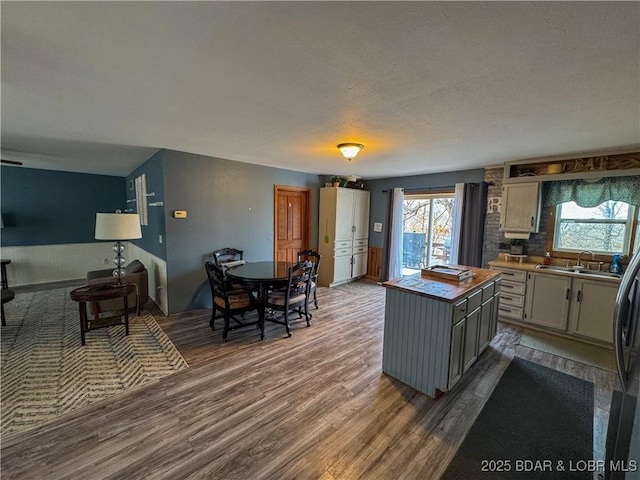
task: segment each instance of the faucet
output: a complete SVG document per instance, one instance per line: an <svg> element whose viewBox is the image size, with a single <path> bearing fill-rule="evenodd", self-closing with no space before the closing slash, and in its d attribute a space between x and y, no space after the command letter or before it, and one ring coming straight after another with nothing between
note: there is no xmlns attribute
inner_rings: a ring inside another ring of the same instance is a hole
<svg viewBox="0 0 640 480"><path fill-rule="evenodd" d="M591 254L592 262L594 261L595 257L594 253L591 251L586 250L581 252L578 255L577 262L575 266L576 267L580 268L584 268L585 267L581 262L581 256L586 253L589 254Z"/></svg>

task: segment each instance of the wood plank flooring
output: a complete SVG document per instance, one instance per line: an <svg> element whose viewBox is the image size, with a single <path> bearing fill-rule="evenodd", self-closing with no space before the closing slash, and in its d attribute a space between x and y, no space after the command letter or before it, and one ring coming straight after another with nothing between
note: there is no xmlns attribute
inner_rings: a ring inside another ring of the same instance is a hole
<svg viewBox="0 0 640 480"><path fill-rule="evenodd" d="M282 325L269 325L263 343L254 328L231 332L227 343L221 342L221 327L214 332L208 328L209 309L168 317L154 311L156 318L190 365L189 369L61 417L40 428L1 438L1 478L7 479L321 479L435 479L441 475L514 355L594 382L596 411L594 450L596 458L602 458L610 398L615 379L614 374L518 345L519 328L501 324L496 339L454 389L434 401L381 373L384 289L375 286L369 295L357 295L338 289L318 288L320 310L313 310L312 326L307 328L304 320L294 324L292 338L286 338Z"/></svg>

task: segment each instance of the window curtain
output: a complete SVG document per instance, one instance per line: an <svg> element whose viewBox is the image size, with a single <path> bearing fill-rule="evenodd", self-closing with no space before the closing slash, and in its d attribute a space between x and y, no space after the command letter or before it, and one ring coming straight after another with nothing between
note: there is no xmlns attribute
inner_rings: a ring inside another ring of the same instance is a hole
<svg viewBox="0 0 640 480"><path fill-rule="evenodd" d="M402 277L403 263L403 229L404 231L403 216L404 190L401 188L394 188L392 193L391 214L389 253L389 279L396 279Z"/></svg>
<svg viewBox="0 0 640 480"><path fill-rule="evenodd" d="M464 184L464 196L461 215L459 249L457 259L458 264L477 267L482 267L482 258L484 234L484 227L486 211L488 190L488 184L485 182Z"/></svg>
<svg viewBox="0 0 640 480"><path fill-rule="evenodd" d="M464 200L464 184L462 183L455 184L455 188L452 224L451 239L451 247L449 261L452 264L459 264L458 258L460 246L460 230L462 222L462 208Z"/></svg>
<svg viewBox="0 0 640 480"><path fill-rule="evenodd" d="M544 203L545 207L554 206L561 203L573 201L578 205L585 208L595 207L608 200L622 201L634 205L640 205L640 176L628 176L624 177L611 177L603 178L596 182L588 182L584 180L568 180L548 182L547 192Z"/></svg>

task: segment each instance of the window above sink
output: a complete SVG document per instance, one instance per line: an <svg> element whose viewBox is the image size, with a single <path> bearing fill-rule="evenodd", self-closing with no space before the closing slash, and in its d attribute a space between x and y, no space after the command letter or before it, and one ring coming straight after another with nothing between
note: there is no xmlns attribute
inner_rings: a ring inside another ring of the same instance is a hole
<svg viewBox="0 0 640 480"><path fill-rule="evenodd" d="M588 251L598 254L611 255L616 252L625 255L629 255L634 237L634 220L636 216L636 208L632 205L622 201L608 200L594 207L581 207L573 201L560 203L556 206L555 219L555 227L553 231L553 252L575 252Z"/></svg>

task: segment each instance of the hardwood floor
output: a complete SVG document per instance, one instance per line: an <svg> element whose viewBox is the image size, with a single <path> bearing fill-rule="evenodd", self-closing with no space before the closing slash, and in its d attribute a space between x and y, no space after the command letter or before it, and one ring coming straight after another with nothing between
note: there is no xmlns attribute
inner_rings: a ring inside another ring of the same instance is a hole
<svg viewBox="0 0 640 480"><path fill-rule="evenodd" d="M2 479L128 479L151 478L176 480L186 478L234 479L436 479L442 474L514 354L595 383L595 456L602 459L610 396L616 376L609 372L517 345L520 328L501 324L495 340L453 390L434 401L381 373L384 288L375 286L370 295L357 295L338 289L318 288L319 310L314 310L310 329L303 320L294 324L292 338L286 338L282 325L269 325L263 343L254 328L231 332L227 343L221 342L221 327L213 333L208 326L210 309L169 317L154 311L155 317L190 365L188 369L59 418L37 429L2 438L1 473Z"/></svg>

